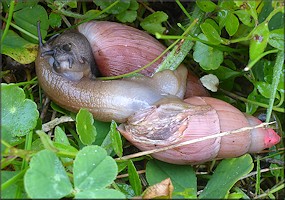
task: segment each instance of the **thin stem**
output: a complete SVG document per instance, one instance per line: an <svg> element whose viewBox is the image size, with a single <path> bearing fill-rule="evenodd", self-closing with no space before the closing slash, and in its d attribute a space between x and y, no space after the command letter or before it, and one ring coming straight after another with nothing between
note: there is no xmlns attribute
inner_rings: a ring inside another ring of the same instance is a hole
<svg viewBox="0 0 285 200"><path fill-rule="evenodd" d="M23 170L13 177L2 184L1 185L1 191L5 190L8 187L16 182L21 178L23 177L28 168L27 168Z"/></svg>
<svg viewBox="0 0 285 200"><path fill-rule="evenodd" d="M11 22L10 24L12 27L25 34L36 40L38 40L38 37L27 31L23 29L15 24ZM6 22L7 24L7 20L1 16L0 15L0 19Z"/></svg>
<svg viewBox="0 0 285 200"><path fill-rule="evenodd" d="M250 100L243 97L241 97L235 94L229 92L220 88L219 90L227 95L231 97L242 101L245 102L257 105L264 108L269 108L269 105L262 103ZM273 107L272 110L283 113L285 113L285 109L283 108L277 107Z"/></svg>
<svg viewBox="0 0 285 200"><path fill-rule="evenodd" d="M244 69L244 71L249 71L261 58L269 54L273 53L277 53L279 51L276 49L272 50L271 50L264 52L261 54L255 59L248 64Z"/></svg>
<svg viewBox="0 0 285 200"><path fill-rule="evenodd" d="M8 32L11 22L14 10L15 1L13 0L11 1L9 6L10 6L9 10L8 19L7 19L5 28L3 34L2 33L1 43L3 43L4 39L6 36Z"/></svg>
<svg viewBox="0 0 285 200"><path fill-rule="evenodd" d="M273 10L268 16L265 21L268 22L269 22L274 15L280 12L285 12L283 11L284 7L285 6L280 6L282 7L279 7L275 9L273 9Z"/></svg>
<svg viewBox="0 0 285 200"><path fill-rule="evenodd" d="M242 49L237 49L231 48L227 46L221 45L214 45L210 42L205 40L200 39L200 38L190 36L168 35L164 35L157 33L156 34L156 38L159 39L178 39L182 40L182 39L186 40L197 41L207 45L223 51L234 52L240 52L245 51Z"/></svg>
<svg viewBox="0 0 285 200"><path fill-rule="evenodd" d="M179 0L176 0L176 2L180 8L183 12L188 18L189 19L191 20L193 18L191 16L180 2Z"/></svg>

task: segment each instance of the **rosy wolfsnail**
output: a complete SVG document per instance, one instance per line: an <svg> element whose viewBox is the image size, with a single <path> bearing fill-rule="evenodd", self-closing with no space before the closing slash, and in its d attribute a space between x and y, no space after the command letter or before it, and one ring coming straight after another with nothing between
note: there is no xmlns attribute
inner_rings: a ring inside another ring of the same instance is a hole
<svg viewBox="0 0 285 200"><path fill-rule="evenodd" d="M93 58L89 52L93 52L95 61L101 73L111 75L122 74L121 67L140 67L151 61L165 49L162 45L145 33L127 26L110 22L89 22L79 26L79 32L71 31L65 33L44 45L40 43L39 54L36 61L36 69L39 82L44 91L54 102L71 111L77 111L81 108L88 108L97 120L124 122L119 128L120 132L131 142L140 149L147 150L180 142L186 140L251 125L257 119L250 117L249 121L240 111L225 102L211 98L194 97L181 100L185 93L187 74L185 67L181 66L175 71L166 70L155 74L151 77L141 76L110 81L97 80L92 77L90 65L94 63ZM257 152L265 148L270 147L279 142L280 138L272 129L258 129L251 132L246 132L236 135L219 138L154 154L155 158L168 162L179 164L195 164L218 158L223 158L239 156L247 152ZM152 71L145 70L144 75L152 75ZM159 63L156 63L151 67L155 69Z"/></svg>

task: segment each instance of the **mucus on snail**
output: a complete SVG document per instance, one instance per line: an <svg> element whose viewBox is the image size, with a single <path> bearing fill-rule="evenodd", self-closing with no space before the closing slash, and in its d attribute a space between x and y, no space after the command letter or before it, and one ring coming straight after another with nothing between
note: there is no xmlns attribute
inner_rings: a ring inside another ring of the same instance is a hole
<svg viewBox="0 0 285 200"><path fill-rule="evenodd" d="M178 69L173 71L167 70L153 74L161 60L142 72L143 76L107 81L97 80L93 77L97 72L90 67L96 64L102 75L115 75L120 74L132 67L137 68L146 64L151 61L165 49L158 41L142 31L120 24L112 22L88 22L79 26L78 31L68 31L44 45L40 43L39 52L36 62L36 69L39 82L44 91L54 102L71 111L77 111L81 108L87 108L97 120L108 121L114 120L121 123L119 130L129 141L142 150L147 150L172 144L187 140L260 123L256 118L246 116L238 110L225 102L210 97L194 97L188 98L184 96L186 88L187 70L182 64ZM165 151L152 155L157 159L176 164L195 164L219 158L235 157L250 152L258 152L279 142L280 138L272 129L258 129L235 135L230 135L200 143L194 144ZM195 83L203 90L199 83ZM199 96L199 92L193 95Z"/></svg>

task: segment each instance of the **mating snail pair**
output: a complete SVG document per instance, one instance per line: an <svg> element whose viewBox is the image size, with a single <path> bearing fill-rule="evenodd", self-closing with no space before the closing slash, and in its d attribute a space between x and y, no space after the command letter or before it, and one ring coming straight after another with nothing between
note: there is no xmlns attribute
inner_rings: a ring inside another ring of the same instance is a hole
<svg viewBox="0 0 285 200"><path fill-rule="evenodd" d="M98 22L93 21L80 25L77 31L68 31L44 45L40 42L39 54L36 60L36 70L39 82L44 91L54 102L71 111L77 111L81 108L86 108L93 114L95 119L106 121L114 120L121 123L119 130L126 139L142 150L148 150L179 143L188 140L244 127L256 125L261 123L258 119L251 116L246 116L237 109L225 102L209 97L196 97L207 94L196 77L188 73L186 68L182 65L173 71L167 70L153 74L162 60L157 61L149 68L142 71L143 76L139 76L110 81L98 80L93 76L98 72L92 67L96 64L101 74L107 76L122 74L136 69L149 63L164 51L165 47L156 40L146 33L131 27L117 23L104 21ZM245 131L239 134L224 136L176 148L153 154L155 158L168 162L178 164L196 164L219 158L237 157L248 152L257 152L275 145L280 141L280 137L271 129L258 128L251 131ZM195 91L187 91L192 85Z"/></svg>

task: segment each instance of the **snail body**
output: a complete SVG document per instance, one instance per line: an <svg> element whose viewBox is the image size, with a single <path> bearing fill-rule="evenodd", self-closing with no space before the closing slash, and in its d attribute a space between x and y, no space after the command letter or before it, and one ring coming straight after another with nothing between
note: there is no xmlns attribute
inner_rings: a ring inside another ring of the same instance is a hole
<svg viewBox="0 0 285 200"><path fill-rule="evenodd" d="M36 62L36 70L40 85L48 96L56 103L66 109L75 112L82 108L87 108L93 115L97 119L103 121L109 121L114 120L118 122L124 122L133 113L138 110L148 107L157 101L168 96L171 98L183 98L185 92L187 73L187 69L182 66L175 71L168 70L156 73L153 77L135 77L109 81L96 80L92 74L93 56L87 52L92 52L90 45L84 36L78 32L71 31L61 35L45 45L41 44L39 49L39 53Z"/></svg>
<svg viewBox="0 0 285 200"><path fill-rule="evenodd" d="M97 72L92 66L97 65L101 74L115 75L127 72L120 69L133 66L132 71L150 62L165 49L161 44L145 33L124 25L110 22L89 22L79 26L79 32L66 32L44 45L40 43L39 52L36 62L36 70L39 82L46 94L56 103L64 108L75 112L82 108L87 108L97 120L106 121L114 120L121 123L119 130L126 138L141 150L147 150L178 143L187 140L260 123L254 118L248 117L232 106L222 101L211 98L192 97L182 100L185 96L186 80L190 78L186 68L182 65L173 71L167 70L153 74L153 71L146 70L142 72L145 76L140 76L109 81L97 80L95 76ZM152 155L157 159L176 164L195 164L218 158L236 157L248 152L257 152L265 148L270 147L279 142L280 138L272 129L258 129L254 131L212 139L207 141L176 148ZM157 69L159 61L151 66L153 70ZM194 94L190 92L186 96ZM199 83L195 83L200 87Z"/></svg>

